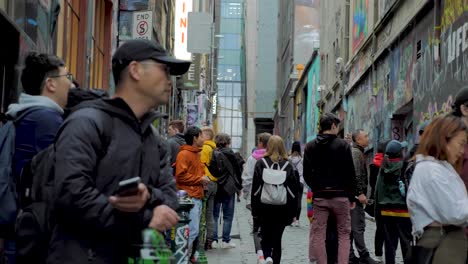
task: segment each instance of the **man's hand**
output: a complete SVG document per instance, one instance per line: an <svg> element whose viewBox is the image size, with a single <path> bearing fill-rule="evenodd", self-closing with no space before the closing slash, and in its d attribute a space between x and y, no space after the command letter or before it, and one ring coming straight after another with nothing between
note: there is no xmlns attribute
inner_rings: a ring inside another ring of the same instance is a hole
<svg viewBox="0 0 468 264"><path fill-rule="evenodd" d="M140 183L138 187L138 190L137 194L129 196L113 196L109 197L109 202L117 209L124 212L138 212L143 208L150 197L150 195L147 188L144 184Z"/></svg>
<svg viewBox="0 0 468 264"><path fill-rule="evenodd" d="M368 200L366 196L363 194L362 194L358 196L358 199L360 203L364 205L367 204L368 204Z"/></svg>
<svg viewBox="0 0 468 264"><path fill-rule="evenodd" d="M169 229L176 225L179 220L179 217L175 211L169 207L165 205L160 205L153 209L153 214L149 227L157 230L161 232L164 232Z"/></svg>
<svg viewBox="0 0 468 264"><path fill-rule="evenodd" d="M201 185L205 185L204 186L210 183L211 180L210 180L208 176L203 176L202 179L201 183L203 184Z"/></svg>
<svg viewBox="0 0 468 264"><path fill-rule="evenodd" d="M350 210L355 209L356 205L356 203L355 202L351 202L350 205L350 209L352 209Z"/></svg>

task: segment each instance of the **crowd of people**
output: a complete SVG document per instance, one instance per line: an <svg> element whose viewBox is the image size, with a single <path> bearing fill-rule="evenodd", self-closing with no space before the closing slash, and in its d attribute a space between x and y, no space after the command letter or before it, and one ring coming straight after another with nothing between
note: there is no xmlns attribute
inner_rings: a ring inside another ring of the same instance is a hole
<svg viewBox="0 0 468 264"><path fill-rule="evenodd" d="M181 75L189 69L190 62L171 58L159 44L143 40L131 40L119 47L112 58L112 67L116 88L114 96L97 91L79 89L61 59L53 55L32 53L27 56L21 78L23 89L18 103L8 106L7 120L0 128L0 210L0 237L3 249L9 252L9 263L125 263L133 253L132 245L141 243L141 231L149 227L166 234L179 220L177 191L184 191L193 204L190 213L188 252L191 263L196 263L199 251L221 248L235 248L231 235L237 197L243 196L252 215L254 247L260 264L281 264L283 234L287 226L299 226L304 190L308 190L313 207L309 237L309 258L311 263L395 263L399 243L405 263L466 263L467 255L468 198L466 184L468 180L468 88L462 89L456 97L452 113L436 117L420 126L418 143L409 151L407 142L392 140L377 142L372 162L368 163L369 136L365 130L358 129L344 139L339 137L341 119L330 113L321 114L320 132L315 139L304 144L294 142L289 152L280 136L262 133L257 136L257 145L246 161L231 149L231 137L225 133L217 133L210 127L186 126L182 119L169 122L167 139L162 138L152 124L161 115L153 111L160 105L167 104L171 93L170 75ZM370 252L364 238L366 213L374 217L376 224L374 257ZM129 181L135 183L135 188L122 190ZM217 231L222 213L222 232Z"/></svg>

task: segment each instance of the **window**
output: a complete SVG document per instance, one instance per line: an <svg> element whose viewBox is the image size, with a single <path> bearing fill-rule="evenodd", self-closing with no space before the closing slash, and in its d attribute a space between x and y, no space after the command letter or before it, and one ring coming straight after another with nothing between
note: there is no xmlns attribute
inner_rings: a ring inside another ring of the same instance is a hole
<svg viewBox="0 0 468 264"><path fill-rule="evenodd" d="M237 50L241 48L241 36L238 34L223 34L223 38L220 38L219 41L219 46L221 50L230 49L237 49Z"/></svg>

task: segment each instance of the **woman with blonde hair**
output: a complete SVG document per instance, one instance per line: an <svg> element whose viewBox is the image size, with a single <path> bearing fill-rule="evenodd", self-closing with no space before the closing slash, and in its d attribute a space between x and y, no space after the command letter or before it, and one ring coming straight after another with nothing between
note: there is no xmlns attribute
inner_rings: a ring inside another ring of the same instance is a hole
<svg viewBox="0 0 468 264"><path fill-rule="evenodd" d="M418 252L430 252L434 254L414 254L408 263L442 263L446 264L465 263L467 256L467 240L463 229L468 223L468 197L466 188L460 176L464 155L464 147L467 142L467 128L462 119L453 115L448 115L434 119L430 125L426 128L419 144L416 157L416 163L407 194L407 203L413 227L413 234L417 239Z"/></svg>
<svg viewBox="0 0 468 264"><path fill-rule="evenodd" d="M299 179L295 177L294 170L288 159L288 155L282 138L278 136L271 136L268 142L264 158L257 161L253 177L251 203L252 207L252 216L258 218L260 229L260 233L262 238L261 245L265 259L264 263L271 264L280 264L281 256L281 243L282 237L285 227L291 224L297 212L298 195L299 185Z"/></svg>

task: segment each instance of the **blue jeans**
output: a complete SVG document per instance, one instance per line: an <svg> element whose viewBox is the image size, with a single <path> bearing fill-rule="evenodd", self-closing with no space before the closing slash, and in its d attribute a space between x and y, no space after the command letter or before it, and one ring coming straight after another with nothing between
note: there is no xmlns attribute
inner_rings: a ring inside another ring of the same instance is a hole
<svg viewBox="0 0 468 264"><path fill-rule="evenodd" d="M194 207L190 210L189 214L190 218L189 229L189 247L191 247L194 240L198 237L199 233L200 223L200 219L202 211L202 200L200 199L192 198L192 202L194 203Z"/></svg>
<svg viewBox="0 0 468 264"><path fill-rule="evenodd" d="M213 240L218 242L218 223L219 215L222 205L223 215L223 227L222 242L230 242L231 238L230 234L231 232L232 225L234 213L235 203L235 194L227 197L220 198L216 197L214 203L214 208L213 212L214 218L214 225Z"/></svg>

